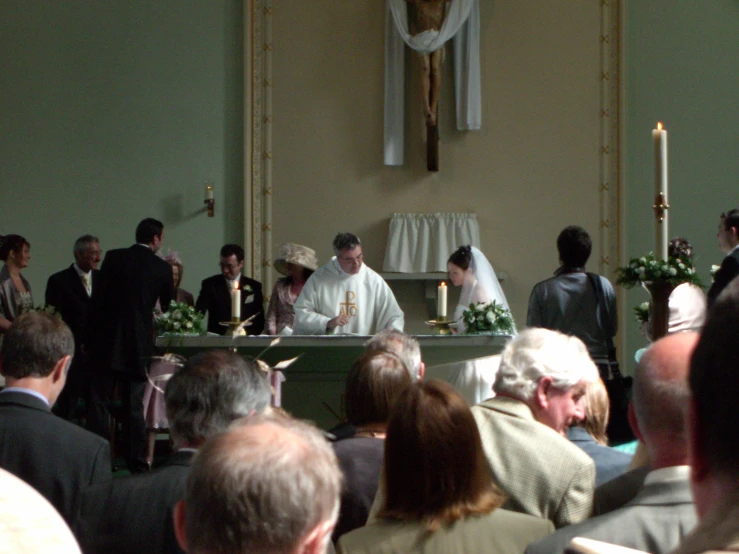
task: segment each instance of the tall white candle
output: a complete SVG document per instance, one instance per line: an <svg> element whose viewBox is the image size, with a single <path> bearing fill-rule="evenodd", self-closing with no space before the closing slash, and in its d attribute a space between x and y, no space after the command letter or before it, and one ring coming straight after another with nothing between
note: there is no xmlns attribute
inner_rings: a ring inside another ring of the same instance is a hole
<svg viewBox="0 0 739 554"><path fill-rule="evenodd" d="M664 204L667 204L668 192L668 164L667 131L663 129L662 123L658 123L657 128L652 131L652 135L654 148L654 193L655 199L659 197L660 193L663 194ZM667 260L668 240L668 213L665 209L662 221L656 219L656 228L655 232L656 248L656 252L659 258L663 260Z"/></svg>
<svg viewBox="0 0 739 554"><path fill-rule="evenodd" d="M241 305L241 292L239 286L239 281L235 280L233 283L233 287L231 291L231 316L233 321L240 320L241 316L240 303Z"/></svg>
<svg viewBox="0 0 739 554"><path fill-rule="evenodd" d="M438 286L437 297L437 318L442 319L446 318L447 314L447 286L445 282L443 282Z"/></svg>
<svg viewBox="0 0 739 554"><path fill-rule="evenodd" d="M208 200L212 200L214 197L214 190L212 185L208 182L206 182L205 199Z"/></svg>

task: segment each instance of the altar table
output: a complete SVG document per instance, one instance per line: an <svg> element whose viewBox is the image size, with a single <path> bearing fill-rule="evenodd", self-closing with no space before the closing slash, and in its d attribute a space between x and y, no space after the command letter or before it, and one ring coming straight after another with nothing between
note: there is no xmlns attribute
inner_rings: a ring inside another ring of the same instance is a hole
<svg viewBox="0 0 739 554"><path fill-rule="evenodd" d="M342 404L346 377L353 362L364 350L364 344L371 336L297 336L281 337L279 344L266 351L261 358L269 364L299 356L298 360L285 370L286 381L282 385L282 407L296 417L313 421L321 428L328 429L339 423L338 416L344 412ZM501 352L509 336L460 336L416 335L421 346L422 358L427 366L432 366L497 354ZM187 357L203 350L218 348L231 348L246 356L257 356L266 349L275 337L259 336L226 337L209 335L194 337L158 337L156 343L159 351L177 353Z"/></svg>

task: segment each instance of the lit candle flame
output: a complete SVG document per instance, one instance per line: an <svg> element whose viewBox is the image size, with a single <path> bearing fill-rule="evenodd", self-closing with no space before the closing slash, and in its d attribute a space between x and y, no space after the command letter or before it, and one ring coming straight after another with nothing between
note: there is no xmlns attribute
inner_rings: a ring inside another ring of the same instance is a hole
<svg viewBox="0 0 739 554"><path fill-rule="evenodd" d="M440 285L441 286L446 286L446 283L442 281Z"/></svg>
<svg viewBox="0 0 739 554"><path fill-rule="evenodd" d="M233 290L239 290L240 286L240 283L236 280L234 280L233 283Z"/></svg>
<svg viewBox="0 0 739 554"><path fill-rule="evenodd" d="M661 122L658 122L657 126L657 130L663 130L663 126Z"/></svg>

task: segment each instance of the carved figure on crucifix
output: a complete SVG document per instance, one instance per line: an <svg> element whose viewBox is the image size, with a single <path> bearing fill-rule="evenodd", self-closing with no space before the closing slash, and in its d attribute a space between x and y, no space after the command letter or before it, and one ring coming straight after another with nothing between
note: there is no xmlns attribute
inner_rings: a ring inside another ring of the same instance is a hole
<svg viewBox="0 0 739 554"><path fill-rule="evenodd" d="M437 124L439 94L441 90L441 67L444 51L443 47L427 54L420 54L421 60L421 76L424 99L424 114L428 124L433 125ZM414 35L427 31L440 31L444 19L445 7L452 0L405 0L415 6L415 21L409 22L414 30Z"/></svg>

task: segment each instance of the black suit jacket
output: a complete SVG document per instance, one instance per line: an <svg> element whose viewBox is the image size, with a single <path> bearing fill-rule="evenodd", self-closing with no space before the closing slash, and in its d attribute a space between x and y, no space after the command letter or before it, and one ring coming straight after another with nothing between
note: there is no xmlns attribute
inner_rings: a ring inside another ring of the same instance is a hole
<svg viewBox="0 0 739 554"><path fill-rule="evenodd" d="M44 402L32 395L21 392L0 392L0 467L14 474L32 486L49 501L73 529L81 492L89 486L111 479L110 450L108 442L96 435L53 414Z"/></svg>
<svg viewBox="0 0 739 554"><path fill-rule="evenodd" d="M82 497L78 526L74 531L85 554L131 554L160 553L165 554L182 552L177 544L173 530L172 511L177 502L183 498L193 452L177 452L171 456L165 465L152 472L121 478L89 488Z"/></svg>
<svg viewBox="0 0 739 554"><path fill-rule="evenodd" d="M735 250L725 257L714 277L714 281L708 292L707 297L708 309L712 306L721 292L739 273L739 250Z"/></svg>
<svg viewBox="0 0 739 554"><path fill-rule="evenodd" d="M153 312L156 301L166 310L174 296L172 270L168 263L156 256L150 248L140 245L134 245L126 249L111 250L106 254L101 270L103 283L101 295L93 288L93 311L92 324L94 361L102 367L116 371L125 371L144 378L147 361L154 351L154 337Z"/></svg>
<svg viewBox="0 0 739 554"><path fill-rule="evenodd" d="M83 358L81 351L81 344L87 344L88 318L91 306L91 299L88 295L80 277L72 264L66 269L56 273L48 278L45 296L45 303L54 307L71 330L75 339L75 354L72 365L72 370L80 366ZM102 279L98 270L92 270L92 290L97 294L102 284Z"/></svg>
<svg viewBox="0 0 739 554"><path fill-rule="evenodd" d="M227 329L219 323L231 320L231 298L226 279L220 274L208 278L202 281L201 288L196 305L196 309L204 313L208 312L208 332L224 335ZM258 335L262 333L265 323L263 305L262 285L257 281L242 275L240 282L241 286L241 321L245 320L253 315L257 314L250 326L246 327L247 335ZM248 289L252 289L250 293L244 292Z"/></svg>

